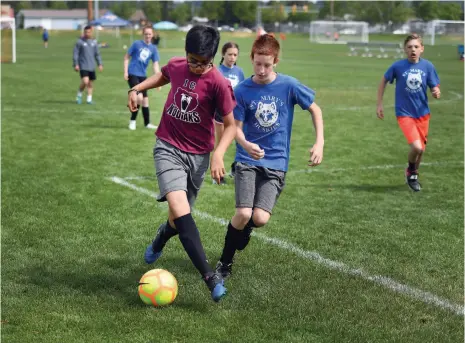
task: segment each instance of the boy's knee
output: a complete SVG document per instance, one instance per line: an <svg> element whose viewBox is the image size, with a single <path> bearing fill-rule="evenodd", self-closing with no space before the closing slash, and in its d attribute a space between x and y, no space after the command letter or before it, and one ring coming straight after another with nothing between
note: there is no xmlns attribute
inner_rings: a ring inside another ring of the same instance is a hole
<svg viewBox="0 0 465 343"><path fill-rule="evenodd" d="M252 209L250 208L236 208L236 215L235 213L236 218L241 224L241 226L245 226L248 222L252 216Z"/></svg>
<svg viewBox="0 0 465 343"><path fill-rule="evenodd" d="M253 221L256 227L261 227L265 225L266 225L269 220L271 215L268 212L261 209L255 208L253 214Z"/></svg>
<svg viewBox="0 0 465 343"><path fill-rule="evenodd" d="M414 152L418 154L419 154L423 153L424 149L423 146L420 141L416 141L412 143L411 147Z"/></svg>

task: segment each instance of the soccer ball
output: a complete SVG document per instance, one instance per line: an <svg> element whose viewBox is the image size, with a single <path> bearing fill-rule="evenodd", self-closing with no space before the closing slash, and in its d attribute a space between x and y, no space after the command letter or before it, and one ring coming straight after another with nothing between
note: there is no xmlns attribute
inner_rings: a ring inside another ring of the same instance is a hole
<svg viewBox="0 0 465 343"><path fill-rule="evenodd" d="M126 50L127 49L127 45L123 45L123 49Z"/></svg>
<svg viewBox="0 0 465 343"><path fill-rule="evenodd" d="M171 304L176 298L178 291L178 286L176 278L169 272L163 269L154 269L145 273L139 281L138 292L139 296L144 303L148 305L152 305L157 307Z"/></svg>

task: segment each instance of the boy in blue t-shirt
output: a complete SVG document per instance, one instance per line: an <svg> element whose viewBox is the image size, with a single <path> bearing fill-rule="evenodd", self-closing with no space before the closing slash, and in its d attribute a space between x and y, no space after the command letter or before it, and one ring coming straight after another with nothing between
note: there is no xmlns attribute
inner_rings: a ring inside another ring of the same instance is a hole
<svg viewBox="0 0 465 343"><path fill-rule="evenodd" d="M418 171L424 150L427 142L430 114L430 110L428 105L427 88L430 88L433 97L439 99L441 94L439 86L440 82L437 73L433 64L427 60L419 58L424 50L424 48L421 37L415 33L407 37L404 42L404 48L407 58L396 62L391 65L384 75L380 83L378 90L377 113L378 118L384 119L383 100L383 95L387 82L392 83L396 79L395 102L395 110L398 123L406 138L408 143L411 147L408 156L408 167L405 172L406 180L408 185L412 190L417 192L421 190L421 185L418 180Z"/></svg>
<svg viewBox="0 0 465 343"><path fill-rule="evenodd" d="M159 64L159 56L157 48L152 42L153 35L154 35L152 27L145 27L143 30L143 40L135 41L128 50L124 57L124 79L128 81L129 86L131 89L136 85L142 82L146 79L146 72L150 59L152 62L154 75L160 71ZM149 101L148 98L147 91L143 91L139 96L139 100L137 109L131 113L131 116L129 124L129 130L136 130L136 120L141 103L145 127L149 129L155 129L158 127L150 123Z"/></svg>
<svg viewBox="0 0 465 343"><path fill-rule="evenodd" d="M44 47L47 48L48 48L49 33L47 29L45 28L44 27L42 35L42 39L44 43Z"/></svg>
<svg viewBox="0 0 465 343"><path fill-rule="evenodd" d="M226 277L231 274L233 259L236 250L242 250L247 246L253 227L263 227L271 217L272 210L285 184L285 175L288 169L291 132L294 114L294 106L298 105L311 113L316 135L316 142L310 150L309 166L317 166L322 162L324 141L322 112L319 106L314 102L315 92L292 77L275 73L273 69L278 62L279 43L272 35L264 34L256 39L253 45L251 56L255 74L241 83L235 88L236 105L234 112L237 130L236 138L237 142L235 188L236 212L228 226L222 255L216 267L216 271Z"/></svg>
<svg viewBox="0 0 465 343"><path fill-rule="evenodd" d="M239 45L233 42L228 42L223 45L222 50L222 58L219 65L218 69L226 79L230 82L233 89L241 82L245 79L243 71L237 64L237 60L239 55ZM224 131L223 122L223 118L217 111L215 114L215 130L216 146L220 140ZM233 162L231 166L231 176L234 176L235 168L235 162ZM222 184L226 183L223 177L220 182ZM217 181L213 180L213 184Z"/></svg>

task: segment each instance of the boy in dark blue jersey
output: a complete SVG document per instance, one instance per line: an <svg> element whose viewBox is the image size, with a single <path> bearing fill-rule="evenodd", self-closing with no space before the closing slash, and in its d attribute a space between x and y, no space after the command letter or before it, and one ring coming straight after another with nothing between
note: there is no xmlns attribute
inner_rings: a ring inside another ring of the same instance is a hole
<svg viewBox="0 0 465 343"><path fill-rule="evenodd" d="M408 185L412 190L417 192L421 190L421 185L418 180L418 171L423 154L426 146L429 126L430 110L428 105L427 88L430 87L433 98L440 98L439 78L433 64L427 60L420 58L424 48L421 37L415 34L407 36L404 42L404 48L407 58L396 62L391 65L384 75L380 83L378 90L377 113L378 118L384 119L383 100L383 95L387 82L392 83L396 79L395 104L395 110L398 123L405 136L410 147L410 151L408 155L408 166L405 172L406 181Z"/></svg>
<svg viewBox="0 0 465 343"><path fill-rule="evenodd" d="M135 41L128 50L124 57L124 79L128 81L129 87L132 88L146 79L146 71L150 60L152 61L153 71L154 75L160 71L159 62L159 54L156 46L151 42L154 35L152 27L145 27L143 30L143 40ZM155 129L158 127L150 123L149 101L146 89L139 94L139 100L137 109L131 113L131 116L129 124L129 130L136 130L136 120L141 103L144 122L144 126L149 129Z"/></svg>
<svg viewBox="0 0 465 343"><path fill-rule="evenodd" d="M277 200L285 184L285 175L288 169L291 132L294 114L294 106L298 104L301 108L310 111L316 134L316 142L310 150L309 166L316 166L322 162L324 141L322 112L319 106L314 102L315 92L292 77L277 73L273 70L277 63L280 47L278 41L271 35L265 34L258 37L253 45L251 55L255 75L241 82L235 89L235 93L237 104L234 110L237 130L236 139L237 145L235 186L236 212L228 226L222 255L215 270L227 278L231 273L233 260L236 250L242 250L247 246L253 227L263 227L269 220Z"/></svg>

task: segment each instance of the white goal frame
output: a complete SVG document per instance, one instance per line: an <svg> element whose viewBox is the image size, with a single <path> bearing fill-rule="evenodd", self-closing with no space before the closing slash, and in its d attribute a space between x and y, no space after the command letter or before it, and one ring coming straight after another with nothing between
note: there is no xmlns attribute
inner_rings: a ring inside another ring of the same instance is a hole
<svg viewBox="0 0 465 343"><path fill-rule="evenodd" d="M368 23L361 21L311 21L310 24L309 36L310 42L333 44L345 44L348 42L352 42L369 43L369 38ZM335 39L336 32L339 36Z"/></svg>
<svg viewBox="0 0 465 343"><path fill-rule="evenodd" d="M7 24L9 23L12 30L12 63L15 63L16 61L16 27L15 18L11 17L0 17L0 27L4 27L2 26L6 23Z"/></svg>
<svg viewBox="0 0 465 343"><path fill-rule="evenodd" d="M425 32L424 38L430 39L425 42L426 43L431 45L435 45L436 37L436 28L440 27L442 23L443 24L458 24L465 25L465 21L447 20L433 20L427 23L427 25L426 34Z"/></svg>

